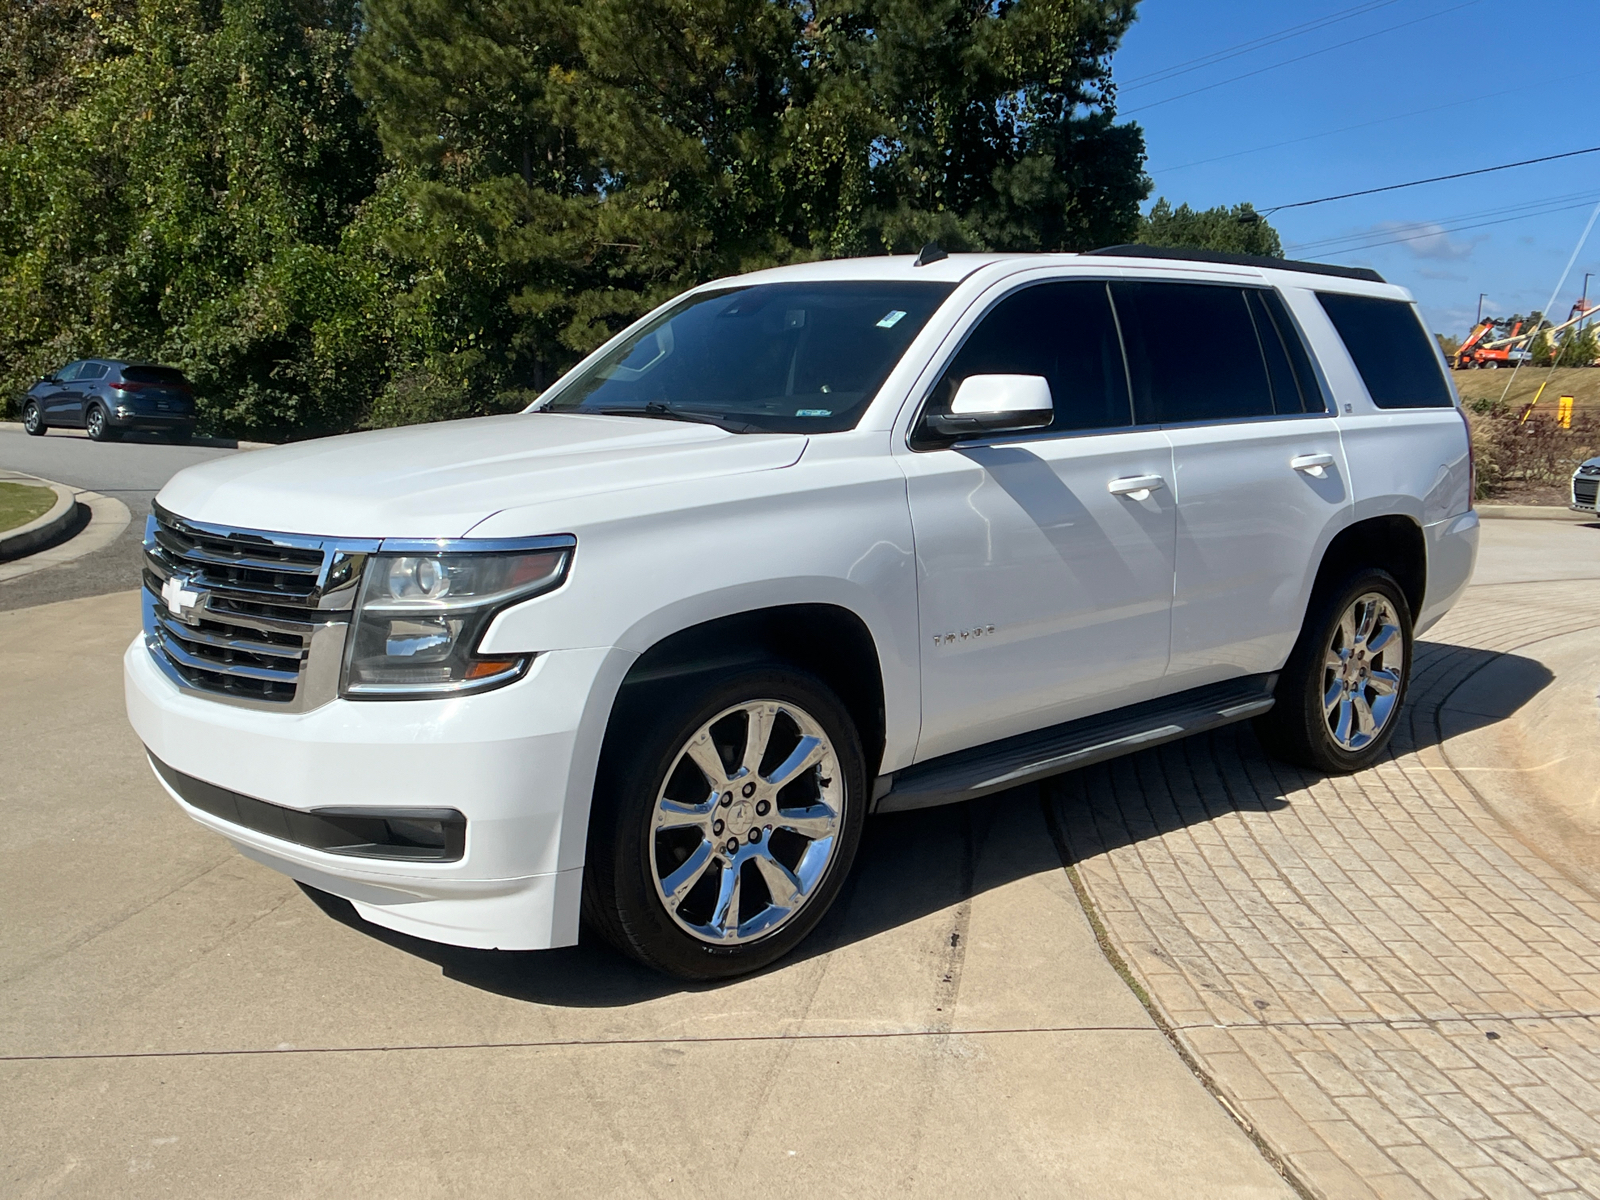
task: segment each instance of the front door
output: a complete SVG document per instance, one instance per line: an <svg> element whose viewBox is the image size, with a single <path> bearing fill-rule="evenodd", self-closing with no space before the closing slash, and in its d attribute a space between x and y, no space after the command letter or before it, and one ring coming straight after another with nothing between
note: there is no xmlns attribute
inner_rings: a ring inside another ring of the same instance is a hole
<svg viewBox="0 0 1600 1200"><path fill-rule="evenodd" d="M57 373L40 401L48 425L78 424L81 396L76 380L84 362L73 362Z"/></svg>
<svg viewBox="0 0 1600 1200"><path fill-rule="evenodd" d="M912 451L904 455L918 569L923 709L918 761L1146 698L1158 689L1167 664L1176 531L1171 445L1160 430L1134 429L1122 357L1105 282L1073 281L1029 285L1002 298L970 334L928 398L929 409L947 408L956 387L970 374L1042 374L1050 384L1056 420L1041 433L941 444L914 433Z"/></svg>
<svg viewBox="0 0 1600 1200"><path fill-rule="evenodd" d="M1277 294L1267 289L1182 283L1118 282L1112 289L1128 348L1137 413L1142 423L1163 425L1173 445L1178 525L1169 686L1174 690L1279 669L1300 631L1312 576L1326 544L1345 521L1351 500L1343 448L1296 328Z"/></svg>

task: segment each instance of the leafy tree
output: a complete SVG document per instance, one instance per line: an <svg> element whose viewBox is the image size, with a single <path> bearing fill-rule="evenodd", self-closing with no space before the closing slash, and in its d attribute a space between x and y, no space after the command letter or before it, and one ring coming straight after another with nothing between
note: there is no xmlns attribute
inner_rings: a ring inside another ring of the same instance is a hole
<svg viewBox="0 0 1600 1200"><path fill-rule="evenodd" d="M1163 196L1142 219L1135 241L1143 244L1282 257L1282 244L1277 231L1246 202L1231 207L1219 206L1197 212L1186 203L1175 209Z"/></svg>
<svg viewBox="0 0 1600 1200"><path fill-rule="evenodd" d="M1556 356L1556 365L1563 367L1585 367L1594 365L1600 358L1600 347L1595 328L1591 326L1578 331L1569 331L1563 338Z"/></svg>
<svg viewBox="0 0 1600 1200"><path fill-rule="evenodd" d="M1133 0L420 0L37 0L0 0L0 70L7 71L7 106L0 113L0 387L12 402L39 373L86 353L158 359L183 367L196 382L206 426L276 437L485 412L521 405L615 329L687 286L729 273L816 257L910 251L935 236L952 249L1080 249L1132 238L1147 188L1139 127L1115 122L1110 59L1134 16Z"/></svg>
<svg viewBox="0 0 1600 1200"><path fill-rule="evenodd" d="M349 361L372 358L366 319L384 297L369 257L342 253L350 226L382 163L346 76L356 28L353 0L145 0L125 13L83 10L60 26L96 48L91 55L62 50L82 79L36 106L34 118L0 142L0 383L13 397L38 374L74 356L93 354L160 359L186 368L198 386L204 424L246 432L282 433L347 427L364 406Z"/></svg>
<svg viewBox="0 0 1600 1200"><path fill-rule="evenodd" d="M409 419L420 411L479 412L524 402L566 366L640 313L696 282L757 267L817 257L913 250L935 236L951 248L1078 249L1130 237L1147 187L1140 130L1111 118L1110 56L1133 16L1133 0L594 0L510 0L466 7L445 0L371 0L354 72L416 223L385 242L424 281L405 298L430 336L409 341L373 421Z"/></svg>

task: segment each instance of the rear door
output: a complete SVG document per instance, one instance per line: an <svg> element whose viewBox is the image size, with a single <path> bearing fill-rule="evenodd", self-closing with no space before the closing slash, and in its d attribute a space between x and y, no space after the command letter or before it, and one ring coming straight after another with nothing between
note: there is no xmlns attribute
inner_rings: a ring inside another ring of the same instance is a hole
<svg viewBox="0 0 1600 1200"><path fill-rule="evenodd" d="M1056 419L1046 431L938 444L913 436L910 451L902 454L914 531L922 653L923 713L919 760L1147 698L1159 689L1167 660L1176 522L1170 445L1161 430L1133 428L1123 359L1105 281L1040 282L999 297L956 352L927 399L929 409L946 409L959 382L974 373L1043 375L1050 385ZM1113 492L1111 484L1142 477L1148 486Z"/></svg>
<svg viewBox="0 0 1600 1200"><path fill-rule="evenodd" d="M1274 290L1229 283L1119 282L1112 287L1127 346L1138 421L1163 428L1173 447L1177 508L1176 563L1168 689L1176 690L1280 668L1298 635L1315 568L1328 541L1347 520L1351 497L1343 447L1296 326Z"/></svg>
<svg viewBox="0 0 1600 1200"><path fill-rule="evenodd" d="M81 425L86 424L88 406L99 393L100 386L109 370L109 364L91 361L83 363L74 383L75 399L75 421Z"/></svg>

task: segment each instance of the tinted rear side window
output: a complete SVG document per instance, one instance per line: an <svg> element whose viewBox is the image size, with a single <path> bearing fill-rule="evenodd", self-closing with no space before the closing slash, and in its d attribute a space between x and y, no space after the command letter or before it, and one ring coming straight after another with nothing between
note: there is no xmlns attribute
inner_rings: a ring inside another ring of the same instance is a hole
<svg viewBox="0 0 1600 1200"><path fill-rule="evenodd" d="M108 365L103 363L85 363L76 378L80 381L98 380L102 378L108 373Z"/></svg>
<svg viewBox="0 0 1600 1200"><path fill-rule="evenodd" d="M183 373L176 369L157 366L130 366L123 368L122 374L125 381L170 386L187 386L188 382Z"/></svg>
<svg viewBox="0 0 1600 1200"><path fill-rule="evenodd" d="M1243 289L1200 284L1125 282L1112 283L1112 292L1126 345L1133 386L1135 414L1140 424L1171 424L1268 416L1274 413L1273 395L1255 326Z"/></svg>
<svg viewBox="0 0 1600 1200"><path fill-rule="evenodd" d="M1123 359L1104 282L1074 281L1029 286L1005 298L983 318L956 356L930 397L927 412L946 412L962 379L975 374L1023 374L1044 376L1050 384L1055 416L1046 433L1129 426L1131 419Z"/></svg>
<svg viewBox="0 0 1600 1200"><path fill-rule="evenodd" d="M1386 408L1451 407L1453 402L1434 344L1408 302L1333 293L1317 293L1318 298L1348 350L1376 406Z"/></svg>

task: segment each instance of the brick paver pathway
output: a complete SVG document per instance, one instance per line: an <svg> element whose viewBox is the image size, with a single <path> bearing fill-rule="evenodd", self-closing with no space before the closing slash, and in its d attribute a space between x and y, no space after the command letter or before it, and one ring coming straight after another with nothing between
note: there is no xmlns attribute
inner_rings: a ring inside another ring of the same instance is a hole
<svg viewBox="0 0 1600 1200"><path fill-rule="evenodd" d="M1076 868L1110 938L1178 1038L1225 1098L1310 1193L1331 1197L1600 1197L1600 901L1522 845L1481 803L1439 749L1438 714L1450 695L1494 657L1582 627L1600 626L1600 602L1592 584L1514 584L1477 589L1419 645L1407 719L1384 763L1355 777L1323 778L1265 759L1244 726L1062 778L1048 795Z"/></svg>

